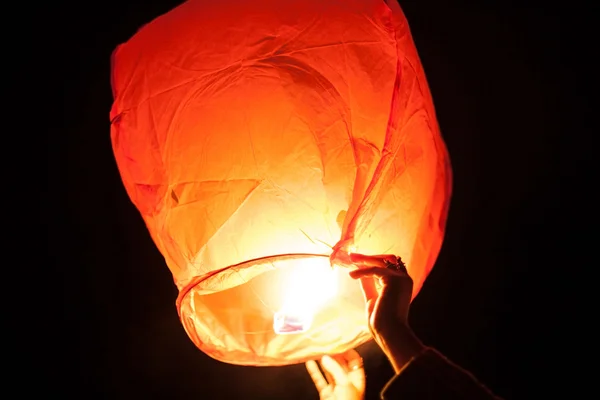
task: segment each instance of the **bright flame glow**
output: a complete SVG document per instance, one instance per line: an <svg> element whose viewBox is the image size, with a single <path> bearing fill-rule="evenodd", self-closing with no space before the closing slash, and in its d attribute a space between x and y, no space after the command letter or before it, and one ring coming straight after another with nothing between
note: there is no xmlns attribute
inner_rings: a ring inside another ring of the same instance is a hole
<svg viewBox="0 0 600 400"><path fill-rule="evenodd" d="M321 259L308 259L298 260L292 272L288 276L284 288L284 300L280 310L274 314L274 331L279 334L306 332L310 328L315 313L326 303L338 294L338 272L336 267L332 268L327 258Z"/></svg>

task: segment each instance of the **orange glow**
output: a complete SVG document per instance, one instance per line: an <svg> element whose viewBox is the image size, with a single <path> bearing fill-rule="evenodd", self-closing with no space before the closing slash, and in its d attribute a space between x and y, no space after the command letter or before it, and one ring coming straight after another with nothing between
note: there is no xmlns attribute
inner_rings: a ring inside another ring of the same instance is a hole
<svg viewBox="0 0 600 400"><path fill-rule="evenodd" d="M370 339L360 286L347 275L347 251L369 254L391 253L402 256L415 283L413 297L417 294L434 264L442 243L451 189L450 161L439 131L428 85L405 18L397 3L391 0L222 0L190 0L146 25L113 53L112 80L114 103L111 112L111 136L117 164L127 192L141 214L180 291L176 306L187 334L201 350L217 360L242 365L286 365L353 348Z"/></svg>

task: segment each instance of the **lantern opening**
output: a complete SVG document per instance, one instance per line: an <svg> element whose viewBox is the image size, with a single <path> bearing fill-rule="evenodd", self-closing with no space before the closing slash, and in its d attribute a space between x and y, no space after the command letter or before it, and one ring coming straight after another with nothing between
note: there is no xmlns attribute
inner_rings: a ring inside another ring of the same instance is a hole
<svg viewBox="0 0 600 400"><path fill-rule="evenodd" d="M332 267L326 255L299 254L295 255L281 255L250 261L229 267L210 277L194 284L180 296L180 315L186 330L203 351L221 361L243 365L285 365L303 362L314 357L315 353L341 352L357 346L370 338L364 307L364 301L359 283L349 277L347 268ZM331 349L333 343L338 343L338 348Z"/></svg>

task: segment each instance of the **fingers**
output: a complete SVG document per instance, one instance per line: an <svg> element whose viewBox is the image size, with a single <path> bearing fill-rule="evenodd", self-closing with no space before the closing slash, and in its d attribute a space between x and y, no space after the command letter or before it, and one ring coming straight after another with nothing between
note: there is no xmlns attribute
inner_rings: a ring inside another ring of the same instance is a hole
<svg viewBox="0 0 600 400"><path fill-rule="evenodd" d="M321 393L328 387L328 383L325 379L320 370L317 364L314 360L310 360L305 363L308 372L311 378L315 385L318 392Z"/></svg>
<svg viewBox="0 0 600 400"><path fill-rule="evenodd" d="M353 362L358 361L362 362L362 358L359 353L355 350L351 349L341 354L341 356L349 365Z"/></svg>
<svg viewBox="0 0 600 400"><path fill-rule="evenodd" d="M340 364L331 357L326 355L321 359L321 364L324 370L330 373L336 385L344 385L348 384L348 377L346 372Z"/></svg>
<svg viewBox="0 0 600 400"><path fill-rule="evenodd" d="M390 269L386 267L368 267L355 270L350 272L349 274L352 278L357 279L361 279L361 283L364 278L375 278L398 277L407 277L408 274L395 270Z"/></svg>
<svg viewBox="0 0 600 400"><path fill-rule="evenodd" d="M366 379L364 367L363 360L359 353L356 350L352 349L340 355L344 358L344 366L347 371L347 375L349 380L352 384L359 392L364 393L366 386Z"/></svg>
<svg viewBox="0 0 600 400"><path fill-rule="evenodd" d="M375 255L371 256L362 254L353 253L349 255L352 261L360 269L350 272L350 276L356 279L360 279L361 286L367 305L373 305L379 295L376 287L374 278L380 278L374 271L373 268L387 268L386 262L395 263L397 262L397 257L389 254L385 255Z"/></svg>
<svg viewBox="0 0 600 400"><path fill-rule="evenodd" d="M408 293L409 299L412 293L412 280L407 273L385 267L368 267L352 271L348 274L355 279L360 279L362 289L366 299L367 313L370 316L373 312L376 304L379 304L379 308L385 309L392 308L397 308L399 299L404 297L404 293ZM380 294L375 287L375 279L378 279L382 286Z"/></svg>
<svg viewBox="0 0 600 400"><path fill-rule="evenodd" d="M352 349L340 355L343 359L344 366L349 372L354 371L358 369L363 368L363 360L359 353L356 350Z"/></svg>
<svg viewBox="0 0 600 400"><path fill-rule="evenodd" d="M362 365L362 358L358 352L354 349L350 349L343 353L340 353L332 356L333 359L346 371L350 370L354 366L358 365Z"/></svg>
<svg viewBox="0 0 600 400"><path fill-rule="evenodd" d="M356 264L360 267L386 267L385 261L395 263L397 259L395 255L385 254L387 255L367 255L352 253L350 256L351 261Z"/></svg>

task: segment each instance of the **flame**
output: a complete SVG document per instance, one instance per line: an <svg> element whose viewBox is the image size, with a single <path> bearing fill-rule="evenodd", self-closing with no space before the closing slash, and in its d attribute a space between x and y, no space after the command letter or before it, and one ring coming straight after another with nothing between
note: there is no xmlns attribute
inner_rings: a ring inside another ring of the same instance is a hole
<svg viewBox="0 0 600 400"><path fill-rule="evenodd" d="M279 334L304 332L310 329L314 316L326 303L334 298L338 292L338 268L331 266L327 259L304 259L298 261L284 283L284 296L281 308L274 316L274 331Z"/></svg>

